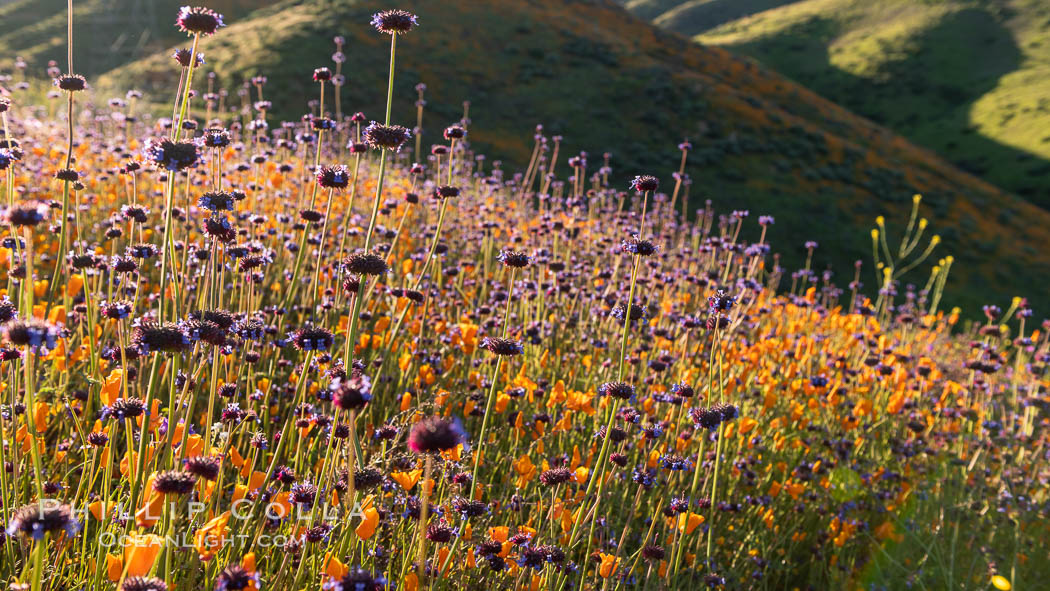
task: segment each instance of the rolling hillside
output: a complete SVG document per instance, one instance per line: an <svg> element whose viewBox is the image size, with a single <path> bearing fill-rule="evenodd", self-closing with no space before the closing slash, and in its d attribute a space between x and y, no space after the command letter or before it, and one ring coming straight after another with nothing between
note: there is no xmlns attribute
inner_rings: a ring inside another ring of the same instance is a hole
<svg viewBox="0 0 1050 591"><path fill-rule="evenodd" d="M163 49L186 38L172 26L173 15L187 0L74 0L74 69L89 78L113 68ZM67 50L67 0L8 0L0 4L0 44L7 58L20 57L39 72L46 68L47 60L56 60L65 69ZM272 4L274 0L213 0L207 4L226 16L228 20L235 19L257 8Z"/></svg>
<svg viewBox="0 0 1050 591"><path fill-rule="evenodd" d="M641 22L611 0L536 0L511 4L494 0L440 3L408 1L399 5L420 15L420 33L406 36L399 45L394 121L412 125L416 83L428 84L427 129L433 130L459 118L464 100L471 100L472 140L480 150L521 165L529 159L534 125L544 123L546 132L566 136L565 155L584 148L594 154L609 149L618 183L640 172L661 175L667 187L678 159L677 142L688 137L695 145L687 172L694 178L693 199L711 198L720 211L744 209L777 217L769 235L790 266L802 263L808 238L822 243L813 260L817 269L830 264L842 274L851 274L853 260L869 258L869 229L876 214L905 217L914 192L924 193L927 215L945 239L940 255L952 253L958 262L953 271L956 301L975 306L993 296L1001 302L1016 294L1045 294L1050 264L1040 246L1050 240L1050 215L962 171L930 153L762 67L719 48L705 48ZM367 26L371 14L389 2L341 0L316 2L286 0L232 24L204 44L208 69L217 72L219 82L232 89L250 75L268 75L266 92L281 117L299 117L317 88L310 78L313 67L331 64L333 35L346 35L349 82L344 94L344 111L361 110L376 116L384 98L388 41ZM165 98L177 84L178 74L166 51L114 70L99 80L100 87L135 87Z"/></svg>
<svg viewBox="0 0 1050 591"><path fill-rule="evenodd" d="M1050 2L1034 0L626 0L626 8L661 27L750 56L829 99L894 130L921 145L935 150L961 167L1042 206L1050 207L1050 42Z"/></svg>

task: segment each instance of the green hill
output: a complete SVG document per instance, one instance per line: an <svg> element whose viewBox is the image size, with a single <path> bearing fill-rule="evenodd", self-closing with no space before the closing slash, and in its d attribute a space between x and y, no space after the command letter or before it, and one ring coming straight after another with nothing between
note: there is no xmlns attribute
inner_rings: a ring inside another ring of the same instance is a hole
<svg viewBox="0 0 1050 591"><path fill-rule="evenodd" d="M186 0L74 0L74 68L77 73L91 77L168 47L186 38L172 26L178 8L187 4ZM18 56L24 58L32 69L43 70L49 60L56 60L65 71L67 52L67 0L10 0L0 5L0 46L8 59ZM237 18L257 8L272 4L274 0L212 0L208 5L226 16L228 20ZM10 62L2 66L8 69Z"/></svg>
<svg viewBox="0 0 1050 591"><path fill-rule="evenodd" d="M1050 2L1036 0L626 0L626 8L662 27L693 37L702 44L719 45L754 58L814 91L945 156L962 168L1042 206L1050 207L1050 80Z"/></svg>
<svg viewBox="0 0 1050 591"><path fill-rule="evenodd" d="M609 0L538 0L510 4L496 0L453 2L406 1L397 4L420 15L420 29L399 42L394 121L414 124L415 84L428 84L426 126L432 139L439 127L460 118L463 100L471 100L471 141L488 154L522 165L530 158L534 125L544 123L546 133L566 136L562 159L579 150L610 151L618 183L638 173L657 173L668 187L678 159L677 142L688 137L695 146L689 161L695 204L710 197L721 212L740 208L777 217L769 235L790 268L802 264L806 239L819 240L814 267L834 266L844 284L855 260L869 258L869 230L876 215L905 216L915 192L924 193L927 215L946 240L940 254L953 253L958 262L953 270L955 301L974 306L989 299L1045 293L1050 263L1039 246L1050 240L1050 215L954 167L932 154L746 59L666 33L634 17ZM344 111L361 110L378 117L385 93L388 40L367 26L372 12L390 6L389 2L341 0L318 2L287 0L255 12L206 41L203 48L219 82L232 90L250 75L267 75L266 94L282 117L299 117L318 88L309 78L314 67L331 64L334 35L346 36L348 84L343 91ZM99 82L101 89L134 86L166 101L179 77L166 51L108 72Z"/></svg>

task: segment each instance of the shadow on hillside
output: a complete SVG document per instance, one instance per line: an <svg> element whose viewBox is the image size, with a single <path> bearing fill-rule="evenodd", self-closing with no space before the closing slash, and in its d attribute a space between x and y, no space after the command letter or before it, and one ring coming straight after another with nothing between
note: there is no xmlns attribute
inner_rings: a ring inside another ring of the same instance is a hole
<svg viewBox="0 0 1050 591"><path fill-rule="evenodd" d="M908 47L883 46L880 50L894 57L866 76L856 76L832 64L829 48L838 31L833 20L817 17L781 33L751 43L736 45L733 49L763 60L767 65L828 98L935 151L963 169L1045 208L1050 208L1050 186L1043 180L1050 171L1050 161L981 135L969 118L976 100L996 87L999 78L1016 70L1023 57L1009 30L996 21L993 15L977 7L954 13L923 33Z"/></svg>
<svg viewBox="0 0 1050 591"><path fill-rule="evenodd" d="M654 24L685 35L691 35L701 31L707 31L727 23L778 7L799 2L799 0L693 0L682 4L655 17Z"/></svg>

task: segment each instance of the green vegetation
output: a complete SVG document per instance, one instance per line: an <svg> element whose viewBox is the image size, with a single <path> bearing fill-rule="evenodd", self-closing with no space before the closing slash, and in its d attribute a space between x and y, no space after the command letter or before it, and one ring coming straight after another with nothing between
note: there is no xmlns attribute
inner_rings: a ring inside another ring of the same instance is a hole
<svg viewBox="0 0 1050 591"><path fill-rule="evenodd" d="M667 0L627 0L626 8L662 27L691 36L703 44L719 45L755 58L818 93L943 155L964 169L1046 208L1050 204L1050 78L1050 4L1040 0Z"/></svg>
<svg viewBox="0 0 1050 591"><path fill-rule="evenodd" d="M77 73L91 77L183 41L185 36L172 26L172 17L187 0L75 0L73 38L75 53L74 67ZM56 60L64 71L67 54L67 0L15 0L0 5L0 43L7 58L22 57L35 72L41 74L49 60ZM231 19L236 19L257 8L271 4L275 0L213 0L206 4Z"/></svg>
<svg viewBox="0 0 1050 591"><path fill-rule="evenodd" d="M746 59L667 35L629 15L613 3L541 1L511 5L493 0L435 4L423 1L399 2L399 6L419 14L421 25L437 33L406 38L398 53L402 71L395 84L394 122L413 124L417 82L428 84L425 146L438 139L435 129L461 118L463 101L471 101L470 117L478 124L471 140L483 153L525 164L532 150L528 130L541 123L548 134L563 134L562 160L580 150L591 151L590 171L598 169L600 150L610 150L615 175L623 181L640 172L656 172L671 182L667 164L681 138L689 138L695 147L689 158L693 206L710 197L718 207L776 216L770 235L784 255L784 266L797 269L805 259L804 241L819 240L814 268L833 267L847 283L855 260L867 257L870 247L868 232L874 217L885 210L905 215L914 193L923 193L936 227L947 228L943 252L956 255L953 294L965 294L953 303L984 304L991 293L1006 303L1011 296L1044 294L1050 263L1036 246L1049 241L1050 215L1011 196ZM234 90L251 75L267 75L266 98L272 101L278 117L295 118L308 110L304 97L313 93L310 64L330 66L334 35L347 35L348 81L342 96L344 111L377 116L386 97L381 93L387 49L382 39L358 34L356 24L390 2L339 0L327 2L283 1L236 22L208 42L206 70L213 70L239 107ZM166 51L108 73L99 83L116 89L128 84L160 96L177 86L178 73Z"/></svg>
<svg viewBox="0 0 1050 591"><path fill-rule="evenodd" d="M953 301L975 309L992 295L1005 303L1011 296L1044 294L1050 266L1039 246L1049 241L1050 216L745 58L662 33L609 2L557 2L549 0L510 5L492 0L440 4L412 1L397 4L420 14L421 25L436 34L408 38L398 52L404 68L396 81L394 119L409 126L414 122L415 84L428 84L425 145L437 140L436 130L462 116L463 101L472 101L470 116L478 124L470 139L481 151L516 164L526 164L532 151L528 130L542 122L548 135L564 135L560 161L581 150L591 151L589 172L598 170L601 150L611 151L615 178L626 188L626 179L641 172L657 172L668 186L677 143L688 137L695 147L688 160L693 208L709 198L721 209L744 209L777 217L770 233L790 270L803 264L807 238L820 241L813 268L833 267L845 284L856 260L868 256L868 229L878 212L906 213L913 193L922 193L937 228L946 228L944 245L936 256L955 254ZM383 80L387 48L381 39L359 33L355 24L391 3L378 1L283 1L234 19L249 6L247 1L225 0L214 4L232 24L208 42L205 70L217 72L216 85L230 90L229 105L239 108L238 86L255 73L269 77L265 96L275 104L271 119L300 117L313 91L309 65L331 65L334 35L347 36L347 85L342 92L343 112L361 110L374 117L381 112ZM132 86L165 103L180 74L166 47L139 61L114 51L110 65L124 64L98 76L88 47L112 44L127 29L117 22L132 12L131 0L86 0L75 5L86 13L75 30L76 70L88 73L99 102ZM30 62L30 75L43 70L42 59L62 59L64 23L57 0L0 7L0 39ZM185 45L169 22L175 10L157 6L150 38ZM874 282L873 270L865 269L865 282Z"/></svg>

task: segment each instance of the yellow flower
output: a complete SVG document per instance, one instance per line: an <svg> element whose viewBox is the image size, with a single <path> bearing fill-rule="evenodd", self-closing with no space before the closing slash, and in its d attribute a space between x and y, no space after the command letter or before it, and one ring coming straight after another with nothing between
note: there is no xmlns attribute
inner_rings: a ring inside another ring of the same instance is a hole
<svg viewBox="0 0 1050 591"><path fill-rule="evenodd" d="M996 575L991 578L991 583L997 590L1002 591L1011 591L1012 585L1010 581L1004 577L1000 575Z"/></svg>

